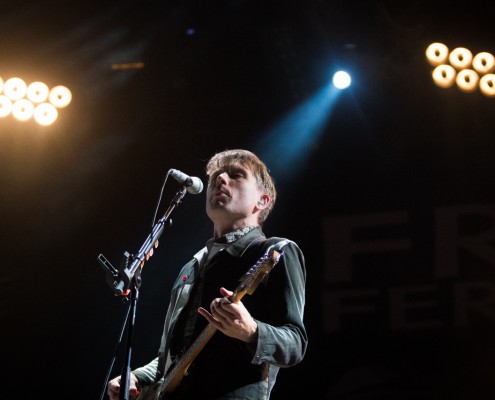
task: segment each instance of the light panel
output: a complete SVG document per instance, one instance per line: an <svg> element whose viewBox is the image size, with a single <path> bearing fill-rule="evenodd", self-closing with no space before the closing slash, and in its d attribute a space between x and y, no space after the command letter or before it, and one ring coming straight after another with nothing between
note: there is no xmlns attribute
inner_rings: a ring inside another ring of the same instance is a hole
<svg viewBox="0 0 495 400"><path fill-rule="evenodd" d="M479 89L481 93L488 97L495 97L495 75L491 74L495 71L495 58L490 52L478 52L473 58L473 53L468 49L464 47L456 47L449 53L448 48L445 44L438 42L433 42L426 49L426 57L431 66L435 67L432 72L432 77L435 84L442 88L449 88L456 84L459 90L465 93L472 93Z"/></svg>
<svg viewBox="0 0 495 400"><path fill-rule="evenodd" d="M41 125L50 125L56 121L59 114L57 109L66 107L72 102L72 93L67 87L60 85L54 87L50 89L46 83L39 81L32 82L28 85L24 80L18 77L13 77L5 80L0 76L0 119L11 115L19 121L27 121L33 117L34 121Z"/></svg>

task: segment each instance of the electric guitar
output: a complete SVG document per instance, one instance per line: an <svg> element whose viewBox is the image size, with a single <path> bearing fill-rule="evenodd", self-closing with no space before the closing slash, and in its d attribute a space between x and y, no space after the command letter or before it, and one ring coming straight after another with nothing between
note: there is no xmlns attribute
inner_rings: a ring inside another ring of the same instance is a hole
<svg viewBox="0 0 495 400"><path fill-rule="evenodd" d="M195 340L168 372L161 381L149 387L144 389L139 397L139 400L163 400L169 398L168 394L172 394L187 373L189 367L194 360L215 333L218 330L209 323ZM265 253L239 280L240 282L230 299L234 303L238 303L246 293L252 295L259 284L269 273L278 262L283 253L274 249L272 245ZM279 244L279 249L285 245L285 240L281 247Z"/></svg>

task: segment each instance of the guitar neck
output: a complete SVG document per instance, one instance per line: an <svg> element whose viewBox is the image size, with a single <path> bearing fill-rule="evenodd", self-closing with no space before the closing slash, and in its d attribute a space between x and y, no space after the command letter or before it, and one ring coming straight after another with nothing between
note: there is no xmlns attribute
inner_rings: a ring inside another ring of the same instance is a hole
<svg viewBox="0 0 495 400"><path fill-rule="evenodd" d="M218 330L209 323L198 336L191 345L181 357L181 358L174 366L164 379L161 393L174 391L181 381L191 364L204 347L215 333ZM243 287L239 286L231 297L231 301L235 303L241 300L246 293Z"/></svg>
<svg viewBox="0 0 495 400"><path fill-rule="evenodd" d="M164 379L161 393L174 391L181 381L187 370L196 357L217 330L217 329L210 324L208 324L195 340L193 343L182 356L181 358L174 366Z"/></svg>

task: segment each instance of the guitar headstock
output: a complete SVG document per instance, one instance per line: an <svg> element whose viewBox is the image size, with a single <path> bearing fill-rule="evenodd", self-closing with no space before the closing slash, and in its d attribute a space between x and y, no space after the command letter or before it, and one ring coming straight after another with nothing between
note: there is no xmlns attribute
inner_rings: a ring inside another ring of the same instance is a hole
<svg viewBox="0 0 495 400"><path fill-rule="evenodd" d="M237 292L243 291L251 295L255 290L259 284L269 273L278 262L282 254L282 253L272 249L266 253L241 277L240 281L241 283L236 291Z"/></svg>

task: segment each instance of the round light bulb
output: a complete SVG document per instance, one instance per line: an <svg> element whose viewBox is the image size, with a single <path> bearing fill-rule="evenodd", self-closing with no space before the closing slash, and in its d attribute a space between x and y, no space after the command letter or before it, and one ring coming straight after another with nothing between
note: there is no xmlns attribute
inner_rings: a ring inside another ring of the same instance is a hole
<svg viewBox="0 0 495 400"><path fill-rule="evenodd" d="M349 74L347 72L343 71L339 71L334 74L333 79L333 84L336 88L340 89L344 89L350 86L351 82L351 78Z"/></svg>
<svg viewBox="0 0 495 400"><path fill-rule="evenodd" d="M58 117L58 112L56 108L52 104L48 103L43 103L38 105L37 105L34 111L34 118L37 123L44 126L49 125L55 122Z"/></svg>
<svg viewBox="0 0 495 400"><path fill-rule="evenodd" d="M4 84L4 94L8 97L13 101L21 99L26 95L27 90L27 86L25 82L19 78L15 77L7 80Z"/></svg>
<svg viewBox="0 0 495 400"><path fill-rule="evenodd" d="M12 101L7 97L3 95L0 95L0 118L6 117L7 116L11 113L12 107Z"/></svg>
<svg viewBox="0 0 495 400"><path fill-rule="evenodd" d="M479 76L475 70L469 69L464 69L457 74L456 81L458 88L464 92L469 93L474 92L477 88L479 80Z"/></svg>
<svg viewBox="0 0 495 400"><path fill-rule="evenodd" d="M451 65L443 64L438 66L433 70L432 75L434 81L437 86L444 88L448 88L452 86L455 82L456 75L456 71Z"/></svg>
<svg viewBox="0 0 495 400"><path fill-rule="evenodd" d="M449 61L451 65L457 69L465 69L471 66L472 59L472 55L471 51L466 48L458 47L453 50L449 55Z"/></svg>
<svg viewBox="0 0 495 400"><path fill-rule="evenodd" d="M493 72L495 68L495 57L491 53L485 52L480 52L473 57L472 64L473 68L479 73L483 75L489 73Z"/></svg>
<svg viewBox="0 0 495 400"><path fill-rule="evenodd" d="M48 86L45 83L41 82L33 82L28 86L27 91L27 98L31 101L35 103L41 103L43 102L48 98L49 90Z"/></svg>
<svg viewBox="0 0 495 400"><path fill-rule="evenodd" d="M429 63L433 66L437 66L446 62L449 54L449 49L445 44L436 42L431 44L430 44L426 50L426 56Z"/></svg>
<svg viewBox="0 0 495 400"><path fill-rule="evenodd" d="M480 91L486 96L491 97L495 97L495 74L487 74L482 77L481 78L479 82Z"/></svg>
<svg viewBox="0 0 495 400"><path fill-rule="evenodd" d="M56 86L50 90L49 95L49 100L51 104L58 108L62 108L67 106L72 100L72 95L69 89L64 86Z"/></svg>
<svg viewBox="0 0 495 400"><path fill-rule="evenodd" d="M21 99L14 102L12 108L12 113L13 117L20 121L25 121L29 119L33 116L34 108L34 104L30 101L26 99Z"/></svg>

